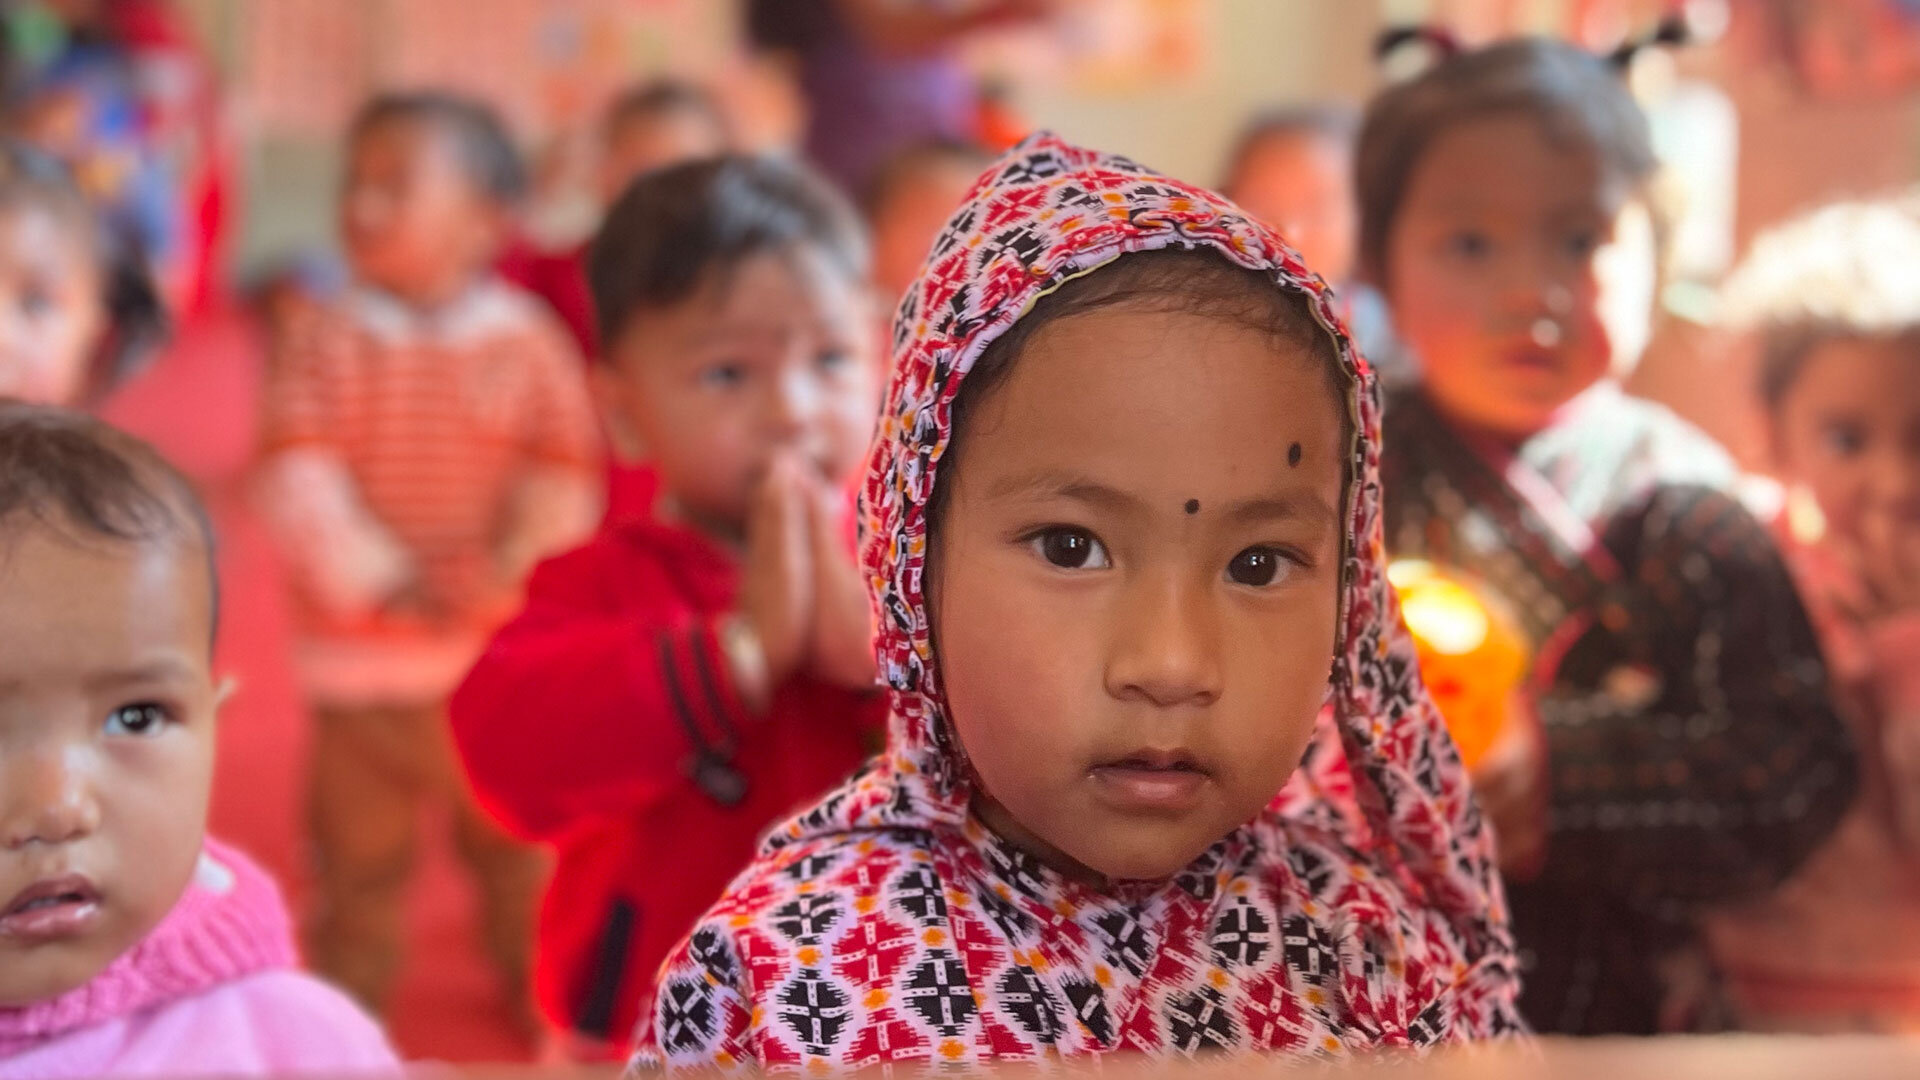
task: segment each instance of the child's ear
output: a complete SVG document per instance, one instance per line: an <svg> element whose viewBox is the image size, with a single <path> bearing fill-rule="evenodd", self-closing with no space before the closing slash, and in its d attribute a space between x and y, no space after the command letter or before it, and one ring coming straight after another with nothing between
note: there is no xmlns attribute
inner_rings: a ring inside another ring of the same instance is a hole
<svg viewBox="0 0 1920 1080"><path fill-rule="evenodd" d="M632 464L646 460L646 447L632 421L628 395L631 391L627 384L611 366L611 361L601 359L592 363L589 369L589 389L615 457L624 464Z"/></svg>

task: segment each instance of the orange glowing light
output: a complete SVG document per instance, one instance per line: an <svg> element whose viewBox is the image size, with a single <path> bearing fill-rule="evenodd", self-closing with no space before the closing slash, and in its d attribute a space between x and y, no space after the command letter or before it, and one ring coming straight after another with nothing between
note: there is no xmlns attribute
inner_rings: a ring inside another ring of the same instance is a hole
<svg viewBox="0 0 1920 1080"><path fill-rule="evenodd" d="M1528 642L1507 614L1485 594L1422 560L1399 560L1389 564L1388 577L1400 598L1403 616L1416 645L1422 678L1441 712L1466 764L1472 768L1495 742L1507 724L1512 696L1524 678L1531 660Z"/></svg>

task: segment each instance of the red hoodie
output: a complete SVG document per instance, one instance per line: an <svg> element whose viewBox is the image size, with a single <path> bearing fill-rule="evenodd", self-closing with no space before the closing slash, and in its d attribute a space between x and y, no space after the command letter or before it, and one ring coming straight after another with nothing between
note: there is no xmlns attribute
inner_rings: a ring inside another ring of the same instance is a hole
<svg viewBox="0 0 1920 1080"><path fill-rule="evenodd" d="M666 952L750 860L761 830L842 779L880 742L885 700L798 676L781 687L765 717L742 706L716 636L718 621L733 609L742 574L734 556L685 527L642 520L611 527L585 546L541 565L529 582L527 607L498 635L451 701L451 720L463 761L483 803L514 833L556 845L559 862L539 919L536 988L545 1013L569 1029L602 1040L624 1040Z"/></svg>

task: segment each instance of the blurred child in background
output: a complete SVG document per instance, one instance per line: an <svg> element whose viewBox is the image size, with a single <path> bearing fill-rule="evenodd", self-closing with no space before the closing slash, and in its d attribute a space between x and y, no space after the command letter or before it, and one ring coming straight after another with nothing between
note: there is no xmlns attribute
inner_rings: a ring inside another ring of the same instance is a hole
<svg viewBox="0 0 1920 1080"><path fill-rule="evenodd" d="M539 854L508 839L472 805L446 732L445 699L496 626L519 604L521 582L536 560L590 532L601 510L598 438L578 356L562 328L540 303L491 273L523 181L519 161L499 122L482 105L432 92L379 97L363 108L350 132L340 225L355 287L286 344L269 397L263 484L305 616L298 659L316 721L310 816L319 890L311 958L377 1012L384 1009L401 957L401 918L422 804L432 799L452 806L459 849L482 893L485 942L514 1000L525 1007L535 897L543 872Z"/></svg>
<svg viewBox="0 0 1920 1080"><path fill-rule="evenodd" d="M608 108L599 128L595 192L601 207L611 207L632 180L644 173L681 162L716 156L732 146L731 127L718 101L706 90L694 84L665 78L638 84L617 97ZM592 300L586 278L584 245L563 251L543 252L517 245L509 249L501 265L503 275L549 302L575 337L584 357L597 354Z"/></svg>
<svg viewBox="0 0 1920 1080"><path fill-rule="evenodd" d="M1526 38L1443 58L1423 74L1383 91L1370 105L1358 146L1361 272L1387 296L1396 330L1418 357L1419 383L1389 397L1383 470L1388 545L1395 558L1423 558L1488 590L1513 610L1533 649L1533 669L1500 741L1476 768L1475 783L1501 849L1524 967L1522 1007L1539 1030L1566 1033L1648 1033L1704 1026L1712 972L1697 926L1701 912L1774 887L1824 841L1854 798L1854 763L1846 728L1835 713L1814 633L1774 544L1733 494L1737 474L1721 448L1662 408L1626 397L1618 386L1648 337L1658 249L1647 187L1655 169L1646 123L1613 64L1562 43Z"/></svg>
<svg viewBox="0 0 1920 1080"><path fill-rule="evenodd" d="M891 319L891 313L919 271L933 241L993 157L986 149L965 142L937 141L912 145L883 162L865 193L863 208L873 240L874 262L873 277L883 319Z"/></svg>
<svg viewBox="0 0 1920 1080"><path fill-rule="evenodd" d="M521 835L556 842L560 861L541 916L538 985L544 1012L570 1034L569 1056L599 1060L615 1055L669 947L750 857L758 834L778 816L842 778L873 747L880 715L864 586L851 556L849 482L872 429L877 396L865 240L851 208L811 172L769 160L733 156L656 171L632 185L614 206L591 250L591 274L604 344L593 378L617 449L657 470L661 491L653 515L615 523L590 543L539 568L524 611L500 632L453 700L453 724L466 765L487 805Z"/></svg>
<svg viewBox="0 0 1920 1080"><path fill-rule="evenodd" d="M1342 105L1322 104L1281 108L1256 117L1241 132L1228 159L1221 191L1250 213L1276 227L1335 288L1344 303L1355 339L1383 379L1392 383L1406 376L1407 360L1403 348L1393 339L1383 302L1377 291L1355 278L1358 217L1353 184L1354 143L1360 120L1359 111Z"/></svg>
<svg viewBox="0 0 1920 1080"><path fill-rule="evenodd" d="M219 601L213 572L214 540L205 510L185 479L146 444L73 411L0 400L0 733L0 1075L36 1078L394 1073L399 1067L377 1027L341 993L299 973L288 914L272 880L243 855L205 835L221 697L212 669Z"/></svg>
<svg viewBox="0 0 1920 1080"><path fill-rule="evenodd" d="M1788 494L1775 528L1811 612L1861 757L1860 797L1831 840L1774 896L1713 917L1712 940L1738 1022L1745 1028L1773 1030L1920 1032L1920 203L1910 200L1831 205L1762 236L1725 294L1733 321L1756 336L1760 354L1759 394L1768 422L1774 470Z"/></svg>
<svg viewBox="0 0 1920 1080"><path fill-rule="evenodd" d="M674 164L717 156L732 146L732 130L718 100L698 85L671 79L659 79L637 85L612 102L601 125L596 189L603 207L611 207L635 178ZM548 301L566 323L587 358L597 357L600 351L586 269L587 251L583 245L563 252L541 253L522 248L511 250L501 265L504 275ZM616 454L608 466L607 521L616 522L648 516L658 489L658 479L647 465L622 463Z"/></svg>
<svg viewBox="0 0 1920 1080"><path fill-rule="evenodd" d="M1259 117L1243 129L1229 159L1222 191L1249 212L1271 224L1299 250L1303 258L1336 284L1350 280L1354 269L1358 222L1352 187L1353 144L1360 117L1355 109L1332 106L1306 106L1277 110Z"/></svg>
<svg viewBox="0 0 1920 1080"><path fill-rule="evenodd" d="M142 259L104 223L59 163L18 142L0 140L0 396L71 407L93 404L135 369L163 336L167 321Z"/></svg>

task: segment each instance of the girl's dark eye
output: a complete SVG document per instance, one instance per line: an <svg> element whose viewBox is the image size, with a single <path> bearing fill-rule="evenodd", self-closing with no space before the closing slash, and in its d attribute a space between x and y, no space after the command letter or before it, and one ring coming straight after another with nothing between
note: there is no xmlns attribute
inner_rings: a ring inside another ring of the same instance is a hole
<svg viewBox="0 0 1920 1080"><path fill-rule="evenodd" d="M1242 551L1231 560L1227 569L1227 576L1233 583L1255 587L1263 587L1271 585L1281 579L1288 567L1288 558L1275 548L1255 547Z"/></svg>
<svg viewBox="0 0 1920 1080"><path fill-rule="evenodd" d="M731 388L739 386L745 379L746 375L744 366L737 364L719 364L702 369L700 380L704 386L719 388Z"/></svg>
<svg viewBox="0 0 1920 1080"><path fill-rule="evenodd" d="M1823 426L1821 433L1822 441L1826 444L1829 450L1841 456L1849 457L1859 454L1865 449L1866 435L1859 425L1850 423L1833 423Z"/></svg>
<svg viewBox="0 0 1920 1080"><path fill-rule="evenodd" d="M55 305L55 300L51 290L39 285L29 285L19 295L19 304L21 311L30 317L38 317L52 310Z"/></svg>
<svg viewBox="0 0 1920 1080"><path fill-rule="evenodd" d="M1453 234L1447 241L1447 250L1456 255L1472 258L1482 257L1490 251L1491 243L1485 235L1474 231L1467 231Z"/></svg>
<svg viewBox="0 0 1920 1080"><path fill-rule="evenodd" d="M1029 542L1037 553L1051 565L1064 569L1103 569L1111 565L1107 552L1099 540L1086 530L1071 528L1051 528L1033 537Z"/></svg>
<svg viewBox="0 0 1920 1080"><path fill-rule="evenodd" d="M1567 250L1570 255L1577 258L1583 258L1593 252L1598 246L1598 236L1592 232L1582 231L1568 235L1565 241Z"/></svg>
<svg viewBox="0 0 1920 1080"><path fill-rule="evenodd" d="M149 737L160 732L172 716L165 706L152 702L138 702L125 705L113 710L107 717L106 728L108 734L141 737Z"/></svg>
<svg viewBox="0 0 1920 1080"><path fill-rule="evenodd" d="M836 371L848 365L851 358L849 351L842 349L831 349L821 352L817 359L817 363L820 368L827 371Z"/></svg>

